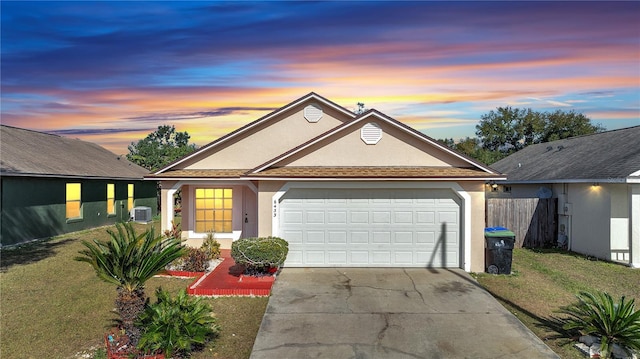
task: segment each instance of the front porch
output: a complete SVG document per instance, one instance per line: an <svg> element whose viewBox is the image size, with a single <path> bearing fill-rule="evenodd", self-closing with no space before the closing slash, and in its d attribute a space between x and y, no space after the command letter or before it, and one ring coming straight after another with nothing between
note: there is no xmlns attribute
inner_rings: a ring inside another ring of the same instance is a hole
<svg viewBox="0 0 640 359"><path fill-rule="evenodd" d="M161 181L161 227L163 232L172 228L176 208L180 208L182 218L181 225L181 237L188 246L199 247L209 233L213 233L216 240L221 243L221 248L230 249L232 242L240 238L255 237L258 233L258 207L257 184L252 181L209 179L200 180ZM180 200L175 196L180 193Z"/></svg>

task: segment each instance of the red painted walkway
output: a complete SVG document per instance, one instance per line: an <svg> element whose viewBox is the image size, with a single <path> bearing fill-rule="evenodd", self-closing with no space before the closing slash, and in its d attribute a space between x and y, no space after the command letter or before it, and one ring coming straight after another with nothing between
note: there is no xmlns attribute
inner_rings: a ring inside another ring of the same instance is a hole
<svg viewBox="0 0 640 359"><path fill-rule="evenodd" d="M254 277L241 275L233 260L230 256L230 250L223 250L221 252L222 262L212 271L200 276L195 282L188 287L187 291L189 294L203 296L269 296L271 288L276 276Z"/></svg>

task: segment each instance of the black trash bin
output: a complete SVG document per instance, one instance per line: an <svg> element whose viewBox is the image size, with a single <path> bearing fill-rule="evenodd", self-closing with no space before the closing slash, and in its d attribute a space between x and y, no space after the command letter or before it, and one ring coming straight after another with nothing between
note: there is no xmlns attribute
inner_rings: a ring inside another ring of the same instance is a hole
<svg viewBox="0 0 640 359"><path fill-rule="evenodd" d="M485 268L488 273L497 274L511 274L512 254L515 242L515 234L504 227L485 228Z"/></svg>

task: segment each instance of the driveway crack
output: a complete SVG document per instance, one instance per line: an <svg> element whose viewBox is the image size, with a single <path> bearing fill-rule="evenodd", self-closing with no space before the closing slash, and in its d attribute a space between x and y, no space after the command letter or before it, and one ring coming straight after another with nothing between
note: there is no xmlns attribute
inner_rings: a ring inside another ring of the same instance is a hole
<svg viewBox="0 0 640 359"><path fill-rule="evenodd" d="M341 276L347 279L342 281L341 280L340 285L349 292L348 293L348 294L346 298L345 297L346 306L349 311L349 312L353 313L353 311L350 306L349 304L349 300L350 300L353 294L353 288L351 284L351 278L345 273L347 272L342 272L336 268L336 272Z"/></svg>
<svg viewBox="0 0 640 359"><path fill-rule="evenodd" d="M416 284L414 280L408 272L403 267L403 271L408 278L410 279L413 286L415 292L417 292L421 299L423 303L424 304L426 305L427 304L422 293L418 290Z"/></svg>

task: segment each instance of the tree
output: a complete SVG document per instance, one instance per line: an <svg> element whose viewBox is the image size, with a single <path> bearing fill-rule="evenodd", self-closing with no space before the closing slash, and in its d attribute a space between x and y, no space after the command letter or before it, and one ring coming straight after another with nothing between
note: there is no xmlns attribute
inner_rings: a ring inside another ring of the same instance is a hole
<svg viewBox="0 0 640 359"><path fill-rule="evenodd" d="M91 242L86 241L82 242L86 249L79 251L82 256L74 257L78 261L85 262L91 265L99 278L106 282L117 286L117 297L115 301L117 311L120 316L124 330L135 345L140 336L140 329L134 323L145 307L146 297L144 290L144 285L150 278L164 270L167 265L181 256L185 251L180 239L160 236L156 236L153 226L139 236L130 222L123 224L116 224L117 231L107 230L110 237L109 242L101 242L95 239Z"/></svg>
<svg viewBox="0 0 640 359"><path fill-rule="evenodd" d="M491 111L481 117L481 121L476 127L476 132L482 148L489 151L501 153L497 157L504 157L529 145L577 136L590 134L603 131L604 127L592 124L589 118L580 113L573 111L538 112L530 109L516 109L509 107L498 107L496 111Z"/></svg>
<svg viewBox="0 0 640 359"><path fill-rule="evenodd" d="M438 141L457 151L483 163L492 163L498 161L503 157L500 152L487 150L481 146L479 139L467 137L465 139L461 139L457 142L452 138L441 140Z"/></svg>
<svg viewBox="0 0 640 359"><path fill-rule="evenodd" d="M176 160L194 151L196 148L195 144L189 144L190 135L186 132L176 132L175 126L161 125L156 131L151 133L145 138L136 143L132 142L128 147L129 152L127 159L151 171L155 171Z"/></svg>

